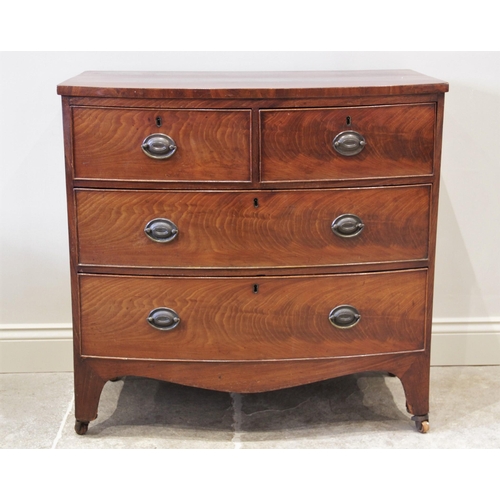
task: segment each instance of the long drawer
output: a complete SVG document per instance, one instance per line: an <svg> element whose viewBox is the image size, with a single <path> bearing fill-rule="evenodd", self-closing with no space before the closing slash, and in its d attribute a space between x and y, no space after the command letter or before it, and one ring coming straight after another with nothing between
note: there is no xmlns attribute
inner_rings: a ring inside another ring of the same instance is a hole
<svg viewBox="0 0 500 500"><path fill-rule="evenodd" d="M305 109L265 110L260 111L261 133L261 179L265 182L337 180L428 175L433 173L434 130L436 113L434 104L403 105Z"/></svg>
<svg viewBox="0 0 500 500"><path fill-rule="evenodd" d="M81 347L83 355L119 358L189 360L256 360L322 358L420 350L424 345L427 270L305 277L230 278L209 278L119 277L96 275L80 275L79 280L81 303Z"/></svg>
<svg viewBox="0 0 500 500"><path fill-rule="evenodd" d="M428 246L430 185L412 187L366 188L328 190L209 192L187 192L76 190L79 243L79 263L86 265L139 266L174 268L235 268L328 266L352 263L405 261L428 258ZM166 238L159 238L163 224Z"/></svg>
<svg viewBox="0 0 500 500"><path fill-rule="evenodd" d="M74 129L74 178L86 179L157 181L249 181L251 177L250 151L251 137L251 114L249 110L192 110L78 108L73 109Z"/></svg>

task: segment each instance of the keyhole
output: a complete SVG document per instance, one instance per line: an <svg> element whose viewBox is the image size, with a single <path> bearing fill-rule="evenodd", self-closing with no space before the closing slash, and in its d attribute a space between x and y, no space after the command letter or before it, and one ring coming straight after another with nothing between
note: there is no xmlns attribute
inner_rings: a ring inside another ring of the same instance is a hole
<svg viewBox="0 0 500 500"><path fill-rule="evenodd" d="M253 293L256 293L254 294L258 293L259 289L259 285L258 284L254 284L253 287Z"/></svg>
<svg viewBox="0 0 500 500"><path fill-rule="evenodd" d="M258 198L254 198L253 203L255 208L258 208L259 207L259 203Z"/></svg>
<svg viewBox="0 0 500 500"><path fill-rule="evenodd" d="M346 125L349 126L351 125L351 118L352 117L348 116L346 118Z"/></svg>
<svg viewBox="0 0 500 500"><path fill-rule="evenodd" d="M155 121L156 121L156 125L157 127L161 127L162 123L162 118L158 116Z"/></svg>

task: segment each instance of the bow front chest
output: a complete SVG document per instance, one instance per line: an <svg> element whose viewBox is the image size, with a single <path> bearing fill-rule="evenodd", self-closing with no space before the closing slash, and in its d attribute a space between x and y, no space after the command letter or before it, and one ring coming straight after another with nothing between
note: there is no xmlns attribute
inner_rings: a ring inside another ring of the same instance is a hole
<svg viewBox="0 0 500 500"><path fill-rule="evenodd" d="M364 371L388 371L402 380L409 412L421 432L428 430L429 362L436 227L444 96L448 84L411 71L366 71L356 72L202 73L86 72L57 86L63 106L73 305L76 431L83 435L96 414L104 382L123 376L134 375L216 390L246 393L273 390Z"/></svg>

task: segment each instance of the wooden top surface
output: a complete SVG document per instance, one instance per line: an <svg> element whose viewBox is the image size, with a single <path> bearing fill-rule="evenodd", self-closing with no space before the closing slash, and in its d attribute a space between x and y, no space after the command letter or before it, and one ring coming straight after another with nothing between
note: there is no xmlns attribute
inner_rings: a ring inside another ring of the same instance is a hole
<svg viewBox="0 0 500 500"><path fill-rule="evenodd" d="M368 71L295 71L273 72L149 72L91 71L85 72L58 85L57 90L58 94L67 96L92 97L180 98L293 98L382 95L422 94L448 91L448 83L410 70L372 70Z"/></svg>

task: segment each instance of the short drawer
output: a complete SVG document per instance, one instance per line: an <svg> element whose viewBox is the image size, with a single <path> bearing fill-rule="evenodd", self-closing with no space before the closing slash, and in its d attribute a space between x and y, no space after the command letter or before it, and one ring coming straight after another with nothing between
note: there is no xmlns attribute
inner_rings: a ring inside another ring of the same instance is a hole
<svg viewBox="0 0 500 500"><path fill-rule="evenodd" d="M79 263L85 265L180 268L223 268L308 267L417 260L426 259L428 255L430 185L400 187L281 191L236 191L217 192L76 190ZM163 230L168 241L161 240Z"/></svg>
<svg viewBox="0 0 500 500"><path fill-rule="evenodd" d="M261 178L263 182L362 179L385 177L419 176L433 173L433 161L435 113L435 104L306 109L262 110L260 114L261 130Z"/></svg>
<svg viewBox="0 0 500 500"><path fill-rule="evenodd" d="M249 181L251 177L250 145L251 115L250 110L179 110L81 108L75 107L73 111L74 143L74 178L85 179L156 181Z"/></svg>
<svg viewBox="0 0 500 500"><path fill-rule="evenodd" d="M322 358L421 350L424 346L426 314L425 310L427 270L306 277L230 278L167 278L121 277L80 275L81 319L81 346L83 355L122 358L188 360L260 360Z"/></svg>

